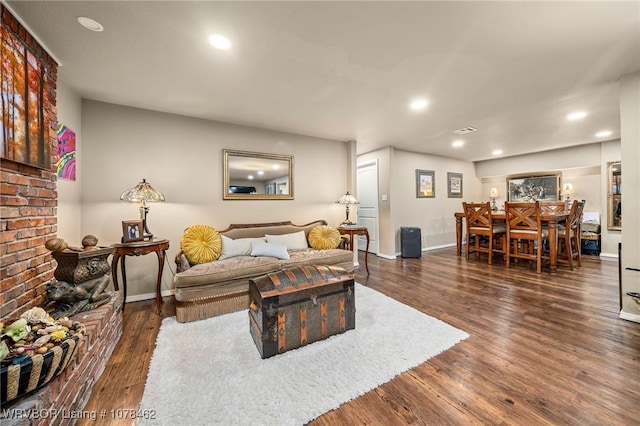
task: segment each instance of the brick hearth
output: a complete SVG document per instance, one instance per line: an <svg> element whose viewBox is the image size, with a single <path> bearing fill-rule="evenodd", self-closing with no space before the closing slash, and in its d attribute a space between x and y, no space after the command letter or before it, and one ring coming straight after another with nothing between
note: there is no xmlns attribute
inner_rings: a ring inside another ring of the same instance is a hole
<svg viewBox="0 0 640 426"><path fill-rule="evenodd" d="M110 302L94 310L80 313L72 317L86 326L86 334L80 342L76 361L57 377L39 390L10 402L1 408L3 416L1 421L2 425L67 425L74 424L76 418L92 418L101 414L83 411L95 383L103 372L110 357L122 334L122 295L118 292L113 292Z"/></svg>

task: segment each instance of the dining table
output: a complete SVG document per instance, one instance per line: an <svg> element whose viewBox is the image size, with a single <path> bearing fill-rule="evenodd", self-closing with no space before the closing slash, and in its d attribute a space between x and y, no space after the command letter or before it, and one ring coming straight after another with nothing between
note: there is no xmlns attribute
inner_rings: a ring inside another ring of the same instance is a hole
<svg viewBox="0 0 640 426"><path fill-rule="evenodd" d="M556 273L557 267L557 256L558 234L557 232L558 224L566 221L569 215L569 211L556 211L552 212L544 212L540 215L541 221L548 228L550 273ZM465 212L455 212L456 226L456 248L458 257L462 255L463 220L465 217ZM504 210L498 210L491 213L492 219L497 222L506 222L506 214Z"/></svg>

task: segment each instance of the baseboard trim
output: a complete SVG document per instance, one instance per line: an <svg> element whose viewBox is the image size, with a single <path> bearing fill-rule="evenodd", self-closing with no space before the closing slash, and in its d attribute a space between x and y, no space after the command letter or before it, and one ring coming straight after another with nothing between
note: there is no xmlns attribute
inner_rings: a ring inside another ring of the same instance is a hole
<svg viewBox="0 0 640 426"><path fill-rule="evenodd" d="M609 253L601 252L600 255L600 257L609 258L618 258L618 254L616 253Z"/></svg>
<svg viewBox="0 0 640 426"><path fill-rule="evenodd" d="M154 292L155 293L150 293L128 296L127 295L126 302L127 303L141 301L155 299L156 297L156 293ZM171 296L175 295L175 290L163 290L161 293L162 297Z"/></svg>
<svg viewBox="0 0 640 426"><path fill-rule="evenodd" d="M396 260L397 256L398 255L387 255L382 253L378 253L377 256L385 259L392 260Z"/></svg>
<svg viewBox="0 0 640 426"><path fill-rule="evenodd" d="M621 311L619 317L619 318L630 321L638 323L640 323L640 315L628 313L624 311Z"/></svg>

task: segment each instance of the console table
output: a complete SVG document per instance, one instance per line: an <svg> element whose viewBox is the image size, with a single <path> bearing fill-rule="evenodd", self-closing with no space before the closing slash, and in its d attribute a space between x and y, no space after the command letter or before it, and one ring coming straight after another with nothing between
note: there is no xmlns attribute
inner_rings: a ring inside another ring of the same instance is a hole
<svg viewBox="0 0 640 426"><path fill-rule="evenodd" d="M366 238L365 263L365 267L368 275L369 275L368 262L368 253L370 241L370 238L367 227L359 226L341 226L337 228L341 235L349 235L349 246L352 251L356 251L356 247L354 244L354 236L364 235Z"/></svg>
<svg viewBox="0 0 640 426"><path fill-rule="evenodd" d="M156 290L156 302L155 309L156 313L161 314L161 306L163 302L161 292L161 281L166 251L169 247L169 240L165 239L153 239L149 241L144 241L124 243L118 243L111 245L115 249L112 264L112 274L115 291L119 290L117 270L118 265L118 261L120 261L122 273L124 295L123 300L123 311L126 301L127 287L125 262L126 256L139 256L151 253L156 253L158 260L158 270Z"/></svg>

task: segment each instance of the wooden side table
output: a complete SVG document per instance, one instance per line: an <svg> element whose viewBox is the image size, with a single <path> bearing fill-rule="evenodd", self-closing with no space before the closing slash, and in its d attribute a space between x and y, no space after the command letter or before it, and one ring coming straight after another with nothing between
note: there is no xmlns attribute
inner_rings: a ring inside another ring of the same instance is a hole
<svg viewBox="0 0 640 426"><path fill-rule="evenodd" d="M124 292L123 311L126 300L127 290L126 271L125 262L126 256L139 256L151 253L156 253L158 260L158 270L156 290L156 304L155 309L156 313L161 314L161 306L163 302L161 294L161 281L166 251L169 247L169 240L165 239L153 239L149 241L144 241L124 243L118 243L111 245L115 249L112 264L112 274L115 291L119 290L117 269L119 260L121 265Z"/></svg>
<svg viewBox="0 0 640 426"><path fill-rule="evenodd" d="M340 226L337 228L341 235L349 235L349 245L352 251L355 251L354 236L364 235L366 238L365 263L365 267L368 275L369 275L368 262L368 251L370 242L370 238L367 227L359 226Z"/></svg>

